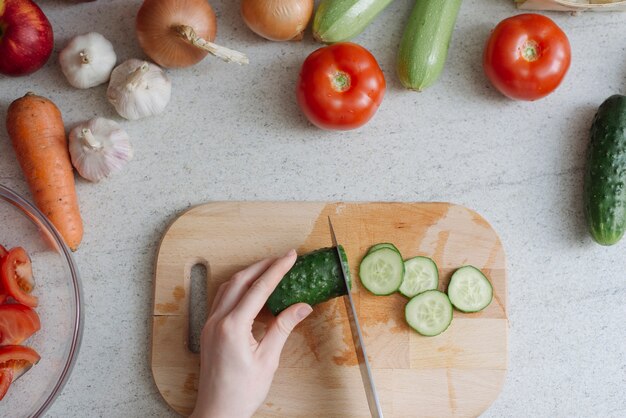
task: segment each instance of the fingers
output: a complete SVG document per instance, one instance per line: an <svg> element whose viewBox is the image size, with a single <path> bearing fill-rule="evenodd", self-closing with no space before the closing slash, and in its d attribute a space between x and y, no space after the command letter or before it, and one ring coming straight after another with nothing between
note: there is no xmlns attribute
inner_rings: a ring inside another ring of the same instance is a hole
<svg viewBox="0 0 626 418"><path fill-rule="evenodd" d="M222 317L231 312L254 281L271 266L275 259L269 258L260 261L235 274L231 279L223 283L219 287L213 302L209 316L218 316Z"/></svg>
<svg viewBox="0 0 626 418"><path fill-rule="evenodd" d="M312 312L312 307L304 303L298 303L289 307L279 314L268 329L260 344L259 349L262 355L267 355L275 358L279 357L281 352L288 337L294 328Z"/></svg>
<svg viewBox="0 0 626 418"><path fill-rule="evenodd" d="M290 250L286 255L276 260L272 264L257 280L253 282L248 290L242 297L233 311L232 314L239 319L249 321L253 321L260 311L273 291L286 273L289 271L294 264L297 256L295 250Z"/></svg>

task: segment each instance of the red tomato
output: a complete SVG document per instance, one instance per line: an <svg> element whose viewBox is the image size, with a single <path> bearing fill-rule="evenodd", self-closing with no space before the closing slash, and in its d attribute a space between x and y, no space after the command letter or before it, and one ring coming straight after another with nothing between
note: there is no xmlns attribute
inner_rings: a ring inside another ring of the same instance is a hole
<svg viewBox="0 0 626 418"><path fill-rule="evenodd" d="M0 279L0 304L2 304L5 300L7 296ZM1 266L3 259L8 253L4 246L0 245L0 266Z"/></svg>
<svg viewBox="0 0 626 418"><path fill-rule="evenodd" d="M5 345L16 345L20 344L40 329L40 320L38 314L32 309L20 304L10 304L0 306L0 346Z"/></svg>
<svg viewBox="0 0 626 418"><path fill-rule="evenodd" d="M5 368L0 370L0 400L2 400L6 394L13 380L13 368Z"/></svg>
<svg viewBox="0 0 626 418"><path fill-rule="evenodd" d="M487 42L483 59L483 65L485 73L495 87L503 94L513 99L533 101L546 96L558 87L568 71L571 60L571 51L568 39L564 32L549 18L538 14L522 14L505 19L497 25Z"/></svg>
<svg viewBox="0 0 626 418"><path fill-rule="evenodd" d="M40 356L36 351L29 347L20 345L10 345L6 346L0 347L0 370L8 368L13 371L13 381L26 372L35 364L40 360Z"/></svg>
<svg viewBox="0 0 626 418"><path fill-rule="evenodd" d="M368 122L375 113L383 99L386 87L385 78L374 56L364 48L353 43L339 43L318 49L308 56L304 62L298 80L296 92L298 102L302 110L310 122L323 129L346 130L358 128Z"/></svg>
<svg viewBox="0 0 626 418"><path fill-rule="evenodd" d="M23 248L19 247L12 248L3 260L0 273L2 286L8 295L14 298L17 302L30 307L36 307L38 304L38 298L30 294L34 286L34 282L31 262L29 256Z"/></svg>

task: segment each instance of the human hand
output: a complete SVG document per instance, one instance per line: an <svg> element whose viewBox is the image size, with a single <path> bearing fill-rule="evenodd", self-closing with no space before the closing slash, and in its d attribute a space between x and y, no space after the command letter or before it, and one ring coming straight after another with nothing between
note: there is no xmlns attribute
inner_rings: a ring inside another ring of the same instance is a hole
<svg viewBox="0 0 626 418"><path fill-rule="evenodd" d="M276 370L279 364L280 353L290 333L294 327L312 312L312 308L304 303L295 304L281 312L268 327L262 341L257 341L252 334L252 323L275 288L283 277L292 267L296 259L296 252L292 250L284 256L276 259L262 260L239 272L219 287L201 335L201 367L197 403L191 418L236 418L252 416L267 396Z"/></svg>

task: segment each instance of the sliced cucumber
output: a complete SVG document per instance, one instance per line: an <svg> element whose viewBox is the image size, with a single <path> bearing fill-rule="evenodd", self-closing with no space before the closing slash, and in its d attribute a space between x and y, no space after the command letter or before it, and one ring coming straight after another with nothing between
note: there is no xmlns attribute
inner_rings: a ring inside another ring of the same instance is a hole
<svg viewBox="0 0 626 418"><path fill-rule="evenodd" d="M435 336L440 334L448 328L452 320L453 314L452 304L446 294L437 290L429 290L419 294L411 299L407 304L405 308L405 317L408 324L420 334L426 336Z"/></svg>
<svg viewBox="0 0 626 418"><path fill-rule="evenodd" d="M399 289L400 293L409 298L411 298L424 291L437 289L439 276L437 267L434 261L428 257L418 256L405 261L405 271L402 283Z"/></svg>
<svg viewBox="0 0 626 418"><path fill-rule="evenodd" d="M381 243L373 245L368 251L368 254L374 251L378 250L382 248L389 248L399 253L400 253L398 249L394 244L390 243Z"/></svg>
<svg viewBox="0 0 626 418"><path fill-rule="evenodd" d="M365 288L375 295L388 295L397 291L402 282L404 274L404 263L400 253L390 248L381 248L377 250L369 253L361 261L359 272L361 282Z"/></svg>
<svg viewBox="0 0 626 418"><path fill-rule="evenodd" d="M472 266L464 266L455 271L451 278L448 288L448 295L452 304L460 311L469 313L481 311L491 303L493 295L493 289L491 284L485 275L478 269Z"/></svg>

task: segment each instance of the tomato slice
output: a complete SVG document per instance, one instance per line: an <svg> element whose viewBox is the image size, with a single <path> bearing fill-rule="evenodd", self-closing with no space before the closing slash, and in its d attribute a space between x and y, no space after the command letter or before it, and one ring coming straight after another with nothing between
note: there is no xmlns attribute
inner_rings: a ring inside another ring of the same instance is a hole
<svg viewBox="0 0 626 418"><path fill-rule="evenodd" d="M38 298L30 294L34 287L34 283L31 260L25 250L20 247L12 248L2 261L1 272L1 283L6 293L20 303L29 307L36 307L38 304Z"/></svg>
<svg viewBox="0 0 626 418"><path fill-rule="evenodd" d="M13 380L15 380L26 372L35 364L40 360L39 354L33 349L29 347L20 345L10 345L6 346L0 347L0 369L11 369L13 373Z"/></svg>
<svg viewBox="0 0 626 418"><path fill-rule="evenodd" d="M0 304L2 304L5 300L7 296L6 292L4 289L0 279ZM8 253L8 252L4 246L0 245L0 266L1 266L3 259Z"/></svg>
<svg viewBox="0 0 626 418"><path fill-rule="evenodd" d="M9 368L0 369L0 400L2 400L6 394L13 380L13 369Z"/></svg>
<svg viewBox="0 0 626 418"><path fill-rule="evenodd" d="M26 306L19 304L0 305L0 346L7 345L16 345L20 344L31 336L40 329L40 320L38 314L32 309Z"/></svg>

